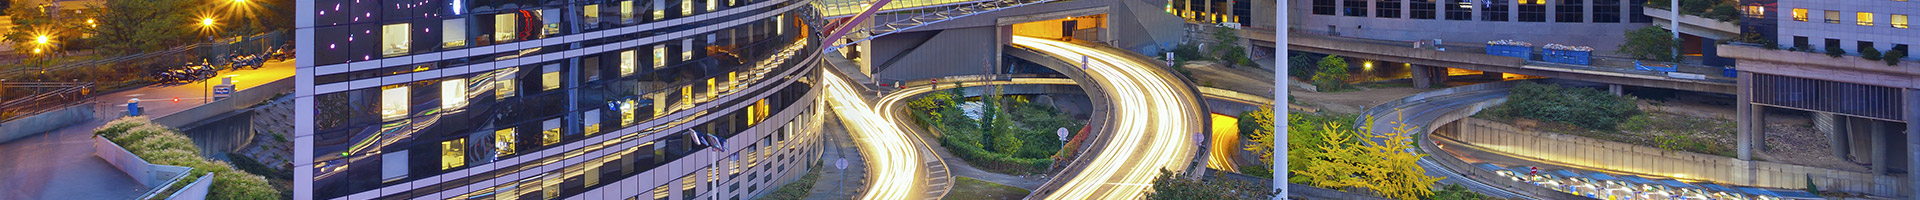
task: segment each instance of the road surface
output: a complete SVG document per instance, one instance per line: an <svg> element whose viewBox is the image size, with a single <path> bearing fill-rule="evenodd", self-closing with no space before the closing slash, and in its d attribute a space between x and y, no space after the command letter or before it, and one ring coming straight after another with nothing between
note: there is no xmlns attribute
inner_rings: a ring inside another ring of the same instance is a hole
<svg viewBox="0 0 1920 200"><path fill-rule="evenodd" d="M1090 47L1072 43L1027 37L1014 36L1013 44L1029 48L1056 58L1076 61L1086 57L1086 72L1101 88L1115 109L1110 120L1112 133L1090 147L1089 154L1077 160L1060 176L1044 185L1038 193L1044 193L1046 199L1138 199L1162 170L1180 172L1186 169L1198 149L1194 134L1205 131L1207 119L1191 86L1160 66L1158 61L1135 57L1117 49Z"/></svg>
<svg viewBox="0 0 1920 200"><path fill-rule="evenodd" d="M869 175L868 188L859 198L871 200L926 199L941 198L946 190L931 190L929 183L938 180L928 180L927 174L933 173L924 160L932 154L917 138L900 130L898 125L884 118L861 96L862 92L855 88L855 84L839 74L823 71L822 77L826 100L845 125L866 161ZM951 177L937 177L942 180L951 180ZM943 162L939 167L944 170Z"/></svg>
<svg viewBox="0 0 1920 200"><path fill-rule="evenodd" d="M1477 91L1472 91L1449 95L1437 96L1407 103L1394 108L1398 112L1391 112L1381 113L1376 116L1360 116L1364 119L1372 119L1367 124L1374 134L1391 131L1405 123L1407 130L1415 130L1424 131L1426 127L1433 126L1430 123L1449 112L1470 104L1502 98L1508 94L1508 90L1502 88ZM1492 196L1504 198L1533 199L1532 198L1470 179L1439 164L1430 157L1423 157L1416 163L1425 169L1427 176L1442 177L1446 178L1436 183L1440 185L1449 184L1459 184L1473 191ZM1426 133L1414 133L1419 136Z"/></svg>

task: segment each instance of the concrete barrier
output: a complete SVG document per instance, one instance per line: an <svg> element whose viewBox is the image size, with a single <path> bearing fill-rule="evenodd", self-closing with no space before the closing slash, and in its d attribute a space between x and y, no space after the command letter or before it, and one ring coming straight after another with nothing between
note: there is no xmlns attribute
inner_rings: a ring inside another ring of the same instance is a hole
<svg viewBox="0 0 1920 200"><path fill-rule="evenodd" d="M1734 158L1686 152L1668 151L1656 148L1556 133L1525 130L1506 124L1483 119L1465 118L1436 133L1456 140L1492 151L1534 159L1609 170L1624 173L1671 177L1720 183L1727 185L1798 189L1804 189L1810 180L1822 190L1867 193L1879 196L1903 196L1902 181L1898 177L1873 175L1866 173L1827 169L1764 161L1744 161Z"/></svg>
<svg viewBox="0 0 1920 200"><path fill-rule="evenodd" d="M105 138L95 136L94 141L95 155L105 160L111 165L133 178L135 181L143 186L152 187L157 183L161 181L159 177L152 176L149 168L153 165L143 159L136 156L114 143Z"/></svg>
<svg viewBox="0 0 1920 200"><path fill-rule="evenodd" d="M79 104L64 108L0 123L0 143L8 142L28 136L51 131L94 119L95 110L93 104Z"/></svg>
<svg viewBox="0 0 1920 200"><path fill-rule="evenodd" d="M213 184L215 178L213 173L208 173L195 181L168 196L167 200L203 200L207 198L207 195L210 190L210 185Z"/></svg>
<svg viewBox="0 0 1920 200"><path fill-rule="evenodd" d="M275 81L231 93L229 98L214 101L181 111L156 117L152 121L156 124L179 128L190 124L194 122L253 106L258 103L265 101L279 94L293 91L294 78L285 78Z"/></svg>

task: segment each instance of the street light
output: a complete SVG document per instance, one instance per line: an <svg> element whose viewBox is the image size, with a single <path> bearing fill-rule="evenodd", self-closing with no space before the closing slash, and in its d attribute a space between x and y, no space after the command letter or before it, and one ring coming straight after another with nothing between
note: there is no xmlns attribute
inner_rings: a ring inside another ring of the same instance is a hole
<svg viewBox="0 0 1920 200"><path fill-rule="evenodd" d="M214 19L210 17L203 17L201 20L201 25L204 27L212 27L214 24Z"/></svg>

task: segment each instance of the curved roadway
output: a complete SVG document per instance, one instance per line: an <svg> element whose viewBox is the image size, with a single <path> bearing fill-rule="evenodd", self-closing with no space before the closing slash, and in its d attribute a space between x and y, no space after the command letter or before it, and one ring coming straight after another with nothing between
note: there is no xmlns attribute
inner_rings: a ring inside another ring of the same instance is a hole
<svg viewBox="0 0 1920 200"><path fill-rule="evenodd" d="M1071 43L1020 36L1014 36L1012 44L1026 47L1062 60L1088 59L1086 73L1099 85L1114 107L1110 127L1111 133L1089 148L1092 153L1074 161L1063 174L1043 185L1039 191L1046 194L1045 199L1138 199L1162 170L1180 172L1186 169L1198 149L1193 135L1204 131L1206 119L1198 97L1187 83L1158 65L1158 61L1130 56L1118 49L1089 47Z"/></svg>
<svg viewBox="0 0 1920 200"><path fill-rule="evenodd" d="M936 199L942 197L952 185L951 180L945 173L946 167L944 162L932 155L930 147L912 135L905 134L898 125L885 119L867 102L853 83L839 74L823 70L822 77L827 102L841 118L866 158L870 175L869 188L860 195L860 199L896 200L901 199ZM923 162L930 158L937 162Z"/></svg>
<svg viewBox="0 0 1920 200"><path fill-rule="evenodd" d="M1506 97L1509 91L1503 87L1460 92L1451 94L1427 97L1416 100L1405 100L1403 104L1381 106L1392 106L1392 112L1369 113L1360 119L1369 126L1373 134L1381 134L1382 132L1393 131L1395 127L1405 126L1406 130L1417 131L1416 135L1426 136L1434 125L1433 122L1453 111L1462 109L1461 107L1477 103L1495 100ZM1423 157L1416 163L1424 169L1428 176L1446 177L1438 183L1445 184L1459 184L1473 191L1496 197L1518 199L1535 199L1528 196L1512 192L1505 189L1470 179L1439 164L1430 157ZM1431 142L1429 139L1419 142Z"/></svg>

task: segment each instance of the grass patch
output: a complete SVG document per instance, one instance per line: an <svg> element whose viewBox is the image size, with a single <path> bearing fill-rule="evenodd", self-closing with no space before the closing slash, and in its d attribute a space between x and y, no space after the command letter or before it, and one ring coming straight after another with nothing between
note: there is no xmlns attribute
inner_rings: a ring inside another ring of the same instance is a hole
<svg viewBox="0 0 1920 200"><path fill-rule="evenodd" d="M1029 190L991 182L983 181L967 177L955 176L956 183L952 189L944 198L949 199L958 199L981 200L992 199L1015 200L1024 198L1031 193Z"/></svg>
<svg viewBox="0 0 1920 200"><path fill-rule="evenodd" d="M775 200L795 200L804 198L810 195L810 190L818 179L820 175L821 162L817 161L809 168L808 172L793 182L785 184L764 198Z"/></svg>

